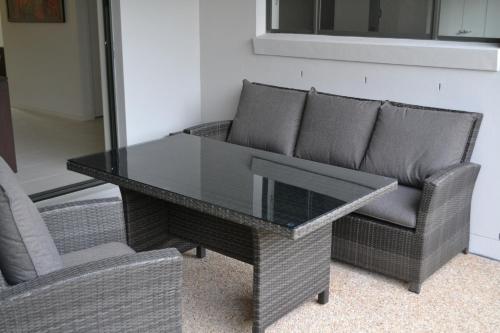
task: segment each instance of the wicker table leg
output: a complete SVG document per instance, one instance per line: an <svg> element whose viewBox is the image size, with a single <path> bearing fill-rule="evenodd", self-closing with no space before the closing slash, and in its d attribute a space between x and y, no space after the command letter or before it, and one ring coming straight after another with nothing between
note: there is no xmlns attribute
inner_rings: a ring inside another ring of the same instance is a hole
<svg viewBox="0 0 500 333"><path fill-rule="evenodd" d="M169 207L167 202L130 190L124 188L120 188L122 197L124 211L128 245L138 252L158 249L166 247L175 247L181 252L187 251L197 246L197 245L179 239L175 239L169 232L169 226L168 222L169 216Z"/></svg>
<svg viewBox="0 0 500 333"><path fill-rule="evenodd" d="M138 252L151 250L158 248L168 240L168 210L165 202L134 191L128 190L124 188L120 188L123 202L128 245Z"/></svg>
<svg viewBox="0 0 500 333"><path fill-rule="evenodd" d="M161 202L134 192L122 190L129 237L134 245L140 238L142 247L147 236L158 237L159 230L162 238L174 237L182 239L189 243L197 243L200 247L198 252L202 257L205 247L220 253L254 265L254 297L253 301L254 319L253 332L264 332L267 327L286 314L317 295L319 304L328 303L330 274L331 236L331 224L297 240L292 240L271 232L256 230L186 208L171 204L166 207Z"/></svg>
<svg viewBox="0 0 500 333"><path fill-rule="evenodd" d="M286 314L294 309L307 300L319 294L318 301L322 304L328 302L330 274L331 224L303 238L296 240L286 239L278 235L263 231L254 231L254 295L253 299L254 317L253 332L264 332L267 327Z"/></svg>

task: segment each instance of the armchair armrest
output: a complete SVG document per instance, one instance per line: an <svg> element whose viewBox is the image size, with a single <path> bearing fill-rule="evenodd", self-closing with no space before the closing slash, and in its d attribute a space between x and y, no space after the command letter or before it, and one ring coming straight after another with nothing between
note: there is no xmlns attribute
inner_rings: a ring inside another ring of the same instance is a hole
<svg viewBox="0 0 500 333"><path fill-rule="evenodd" d="M207 137L221 141L226 141L233 121L228 120L226 121L222 121L214 122L203 124L189 128L184 130L184 133L199 136Z"/></svg>
<svg viewBox="0 0 500 333"><path fill-rule="evenodd" d="M40 209L40 212L58 249L61 254L77 251L110 242L117 242L126 243L125 227L122 203L117 197L112 199L103 199L77 202L54 206Z"/></svg>
<svg viewBox="0 0 500 333"><path fill-rule="evenodd" d="M149 332L181 332L181 324L182 257L176 249L166 249L112 258L58 271L25 283L11 287L0 293L0 332L44 332L48 331L67 332L86 332L95 331L118 332L140 331Z"/></svg>
<svg viewBox="0 0 500 333"><path fill-rule="evenodd" d="M438 172L425 180L419 210L417 217L417 232L424 233L429 233L437 229L442 228L445 224L454 223L454 227L450 229L468 228L470 220L470 211L472 195L481 166L473 163L462 163L464 164L455 165Z"/></svg>

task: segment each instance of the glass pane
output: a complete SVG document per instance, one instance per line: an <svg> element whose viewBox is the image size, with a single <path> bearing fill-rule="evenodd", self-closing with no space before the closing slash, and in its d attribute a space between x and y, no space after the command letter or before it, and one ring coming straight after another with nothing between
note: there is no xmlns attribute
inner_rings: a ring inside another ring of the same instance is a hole
<svg viewBox="0 0 500 333"><path fill-rule="evenodd" d="M268 6L270 6L271 20L271 29L280 31L280 32L303 33L312 33L314 30L314 8L315 0L268 0Z"/></svg>
<svg viewBox="0 0 500 333"><path fill-rule="evenodd" d="M380 0L380 7L379 32L386 34L415 35L423 35L431 33L431 25L433 14L433 0Z"/></svg>
<svg viewBox="0 0 500 333"><path fill-rule="evenodd" d="M335 8L334 23L335 31L342 32L349 32L366 33L368 32L370 12L370 0L335 0Z"/></svg>
<svg viewBox="0 0 500 333"><path fill-rule="evenodd" d="M489 0L487 4L486 22L485 27L485 38L500 38L500 0Z"/></svg>
<svg viewBox="0 0 500 333"><path fill-rule="evenodd" d="M321 22L320 29L323 30L334 30L335 7L335 0L321 0Z"/></svg>
<svg viewBox="0 0 500 333"><path fill-rule="evenodd" d="M168 137L164 139L72 160L69 169L84 173L88 172L100 179L121 179L133 184L153 188L160 193L169 193L169 199L179 195L230 210L235 214L253 217L257 219L290 228L298 227L329 212L333 212L346 205L365 200L376 191L393 188L396 184L396 180L380 176L290 157L269 152L190 135L181 134Z"/></svg>
<svg viewBox="0 0 500 333"><path fill-rule="evenodd" d="M433 14L433 0L336 0L333 7L334 17L334 31L348 34L352 34L390 36L423 36L430 35L431 31L431 25ZM324 9L332 10L330 6L322 7L322 17L327 14L323 13Z"/></svg>
<svg viewBox="0 0 500 333"><path fill-rule="evenodd" d="M500 21L498 18L500 15L500 0L441 0L440 22L439 35L446 37L464 37L487 38L500 38Z"/></svg>

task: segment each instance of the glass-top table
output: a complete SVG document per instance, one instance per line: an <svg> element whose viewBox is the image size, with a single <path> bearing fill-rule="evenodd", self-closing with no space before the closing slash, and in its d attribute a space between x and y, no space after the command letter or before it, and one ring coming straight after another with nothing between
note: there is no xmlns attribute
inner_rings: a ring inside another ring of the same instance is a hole
<svg viewBox="0 0 500 333"><path fill-rule="evenodd" d="M69 169L119 186L122 194L128 244L138 252L174 246L181 250L196 247L209 249L250 264L254 266L253 332L264 332L269 325L316 294L320 304L328 303L329 293L332 223L384 194L397 188L397 180L240 146L207 138L179 134L156 141L67 161Z"/></svg>
<svg viewBox="0 0 500 333"><path fill-rule="evenodd" d="M208 204L226 211L229 218L235 222L282 233L293 238L300 237L325 225L321 221L333 220L345 215L363 206L368 201L396 188L396 180L388 178L277 154L184 134L180 134L156 141L108 152L70 160L68 164L68 169L110 182L122 180L140 187L148 187L151 193L161 196L169 194L174 202L189 201L190 207L194 204Z"/></svg>

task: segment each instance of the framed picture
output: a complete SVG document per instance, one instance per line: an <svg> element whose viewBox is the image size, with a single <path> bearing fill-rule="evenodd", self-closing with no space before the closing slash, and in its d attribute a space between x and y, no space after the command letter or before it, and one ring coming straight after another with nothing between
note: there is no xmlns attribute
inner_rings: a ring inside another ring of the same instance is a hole
<svg viewBox="0 0 500 333"><path fill-rule="evenodd" d="M8 21L11 22L40 23L61 23L65 22L64 0L7 0Z"/></svg>

